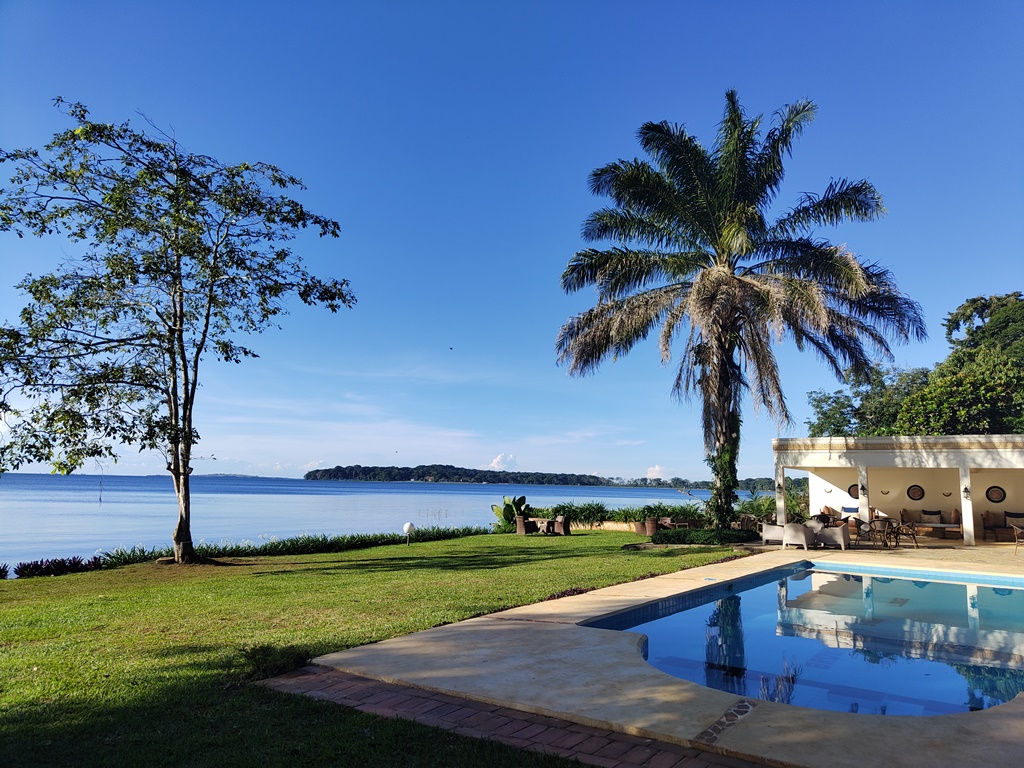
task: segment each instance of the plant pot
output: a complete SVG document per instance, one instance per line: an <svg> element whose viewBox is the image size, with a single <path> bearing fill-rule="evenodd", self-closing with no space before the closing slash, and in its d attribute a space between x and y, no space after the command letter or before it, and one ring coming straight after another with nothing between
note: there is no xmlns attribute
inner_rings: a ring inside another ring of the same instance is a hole
<svg viewBox="0 0 1024 768"><path fill-rule="evenodd" d="M654 517L645 519L645 535L649 536L653 536L657 530L658 520Z"/></svg>
<svg viewBox="0 0 1024 768"><path fill-rule="evenodd" d="M647 535L645 522L639 521L634 521L633 524L634 532L638 535L642 536Z"/></svg>

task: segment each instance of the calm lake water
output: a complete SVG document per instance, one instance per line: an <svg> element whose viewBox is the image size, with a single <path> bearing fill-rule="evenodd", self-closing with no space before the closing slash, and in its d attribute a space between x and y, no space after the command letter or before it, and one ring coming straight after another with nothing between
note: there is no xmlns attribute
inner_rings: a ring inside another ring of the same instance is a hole
<svg viewBox="0 0 1024 768"><path fill-rule="evenodd" d="M561 502L601 501L611 509L660 502L678 504L693 500L676 490L606 487L309 481L298 479L221 476L192 476L192 533L194 542L253 541L271 537L284 538L306 533L334 535L375 532L400 532L405 521L420 527L488 526L496 520L489 505L500 502L503 495L525 495L532 506L548 506ZM169 546L177 512L170 476L60 475L10 473L0 476L0 561L10 564L53 557L92 556L96 551L141 545L147 548Z"/></svg>

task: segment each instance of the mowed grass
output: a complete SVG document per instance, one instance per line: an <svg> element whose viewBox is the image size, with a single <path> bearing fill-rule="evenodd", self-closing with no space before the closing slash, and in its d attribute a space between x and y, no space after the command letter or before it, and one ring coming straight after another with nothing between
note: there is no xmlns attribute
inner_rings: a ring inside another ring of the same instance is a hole
<svg viewBox="0 0 1024 768"><path fill-rule="evenodd" d="M733 554L730 549L623 551L622 544L637 541L633 534L595 531L567 537L484 536L331 554L238 559L219 565L179 567L143 564L110 571L0 582L0 766L244 766L277 765L397 766L557 766L567 762L402 721L390 721L304 697L268 691L252 681L297 668L315 656L533 602L572 588L595 588L713 562Z"/></svg>

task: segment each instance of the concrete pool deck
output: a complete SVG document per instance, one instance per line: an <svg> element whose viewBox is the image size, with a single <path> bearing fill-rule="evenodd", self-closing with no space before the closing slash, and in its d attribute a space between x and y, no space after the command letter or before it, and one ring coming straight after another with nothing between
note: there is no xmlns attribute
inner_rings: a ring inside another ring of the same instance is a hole
<svg viewBox="0 0 1024 768"><path fill-rule="evenodd" d="M313 664L364 677L464 698L488 704L769 765L856 767L882 765L915 768L962 765L1017 766L1024 757L1024 694L1004 705L978 712L927 717L894 717L830 712L744 698L674 678L646 664L641 654L641 634L583 627L580 622L704 586L713 581L726 581L809 559L849 567L857 565L1024 576L1024 555L1015 559L1012 544L969 547L944 545L918 549L824 551L772 550L733 561L693 569L518 608L320 657Z"/></svg>

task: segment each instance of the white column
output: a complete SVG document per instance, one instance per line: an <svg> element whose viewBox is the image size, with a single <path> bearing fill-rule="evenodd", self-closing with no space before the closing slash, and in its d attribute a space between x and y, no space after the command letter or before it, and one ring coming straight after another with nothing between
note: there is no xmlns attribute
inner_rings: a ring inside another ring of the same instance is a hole
<svg viewBox="0 0 1024 768"><path fill-rule="evenodd" d="M970 468L966 466L960 466L959 471L960 499L963 536L965 546L972 546L976 544L975 533L975 522L973 510L972 494L964 494L964 489L971 490L971 483Z"/></svg>

